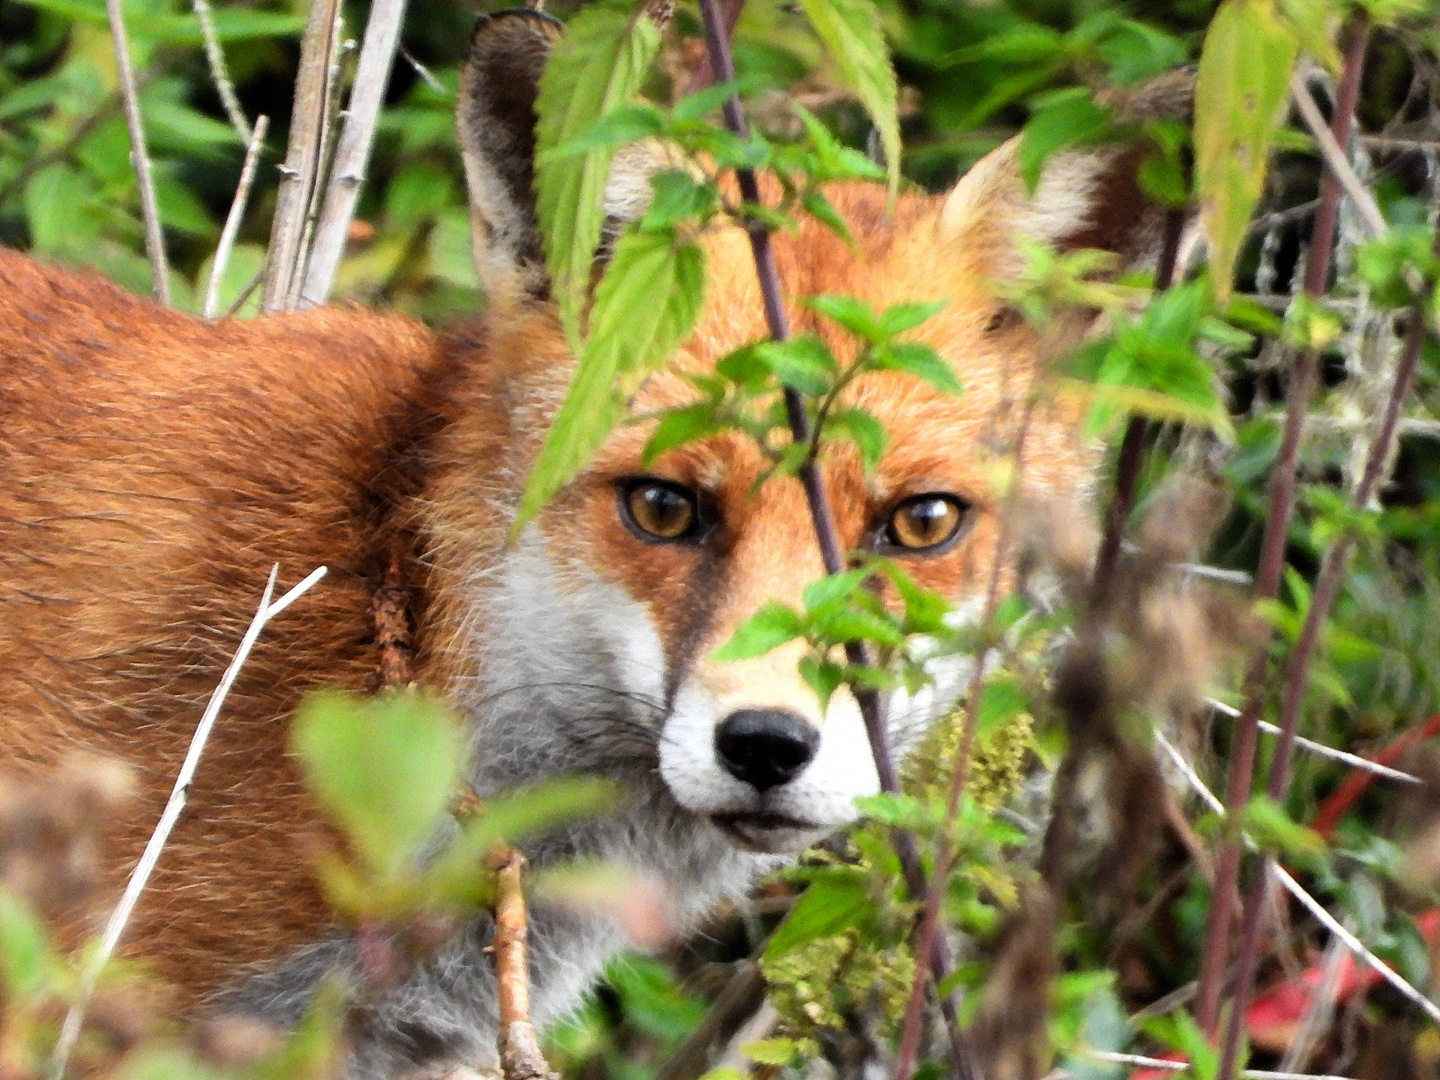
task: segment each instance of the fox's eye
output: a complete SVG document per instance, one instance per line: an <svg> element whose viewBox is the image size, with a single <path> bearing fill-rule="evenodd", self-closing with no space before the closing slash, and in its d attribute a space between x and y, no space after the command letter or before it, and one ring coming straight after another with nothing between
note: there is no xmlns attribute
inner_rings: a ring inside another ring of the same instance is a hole
<svg viewBox="0 0 1440 1080"><path fill-rule="evenodd" d="M885 544L900 551L917 552L932 550L946 544L957 536L968 517L969 504L954 495L934 493L913 496L904 500L893 509L885 527L883 538Z"/></svg>
<svg viewBox="0 0 1440 1080"><path fill-rule="evenodd" d="M642 539L651 542L688 540L697 535L700 517L697 497L691 490L671 482L652 479L639 479L623 485L620 491L622 517L633 532Z"/></svg>

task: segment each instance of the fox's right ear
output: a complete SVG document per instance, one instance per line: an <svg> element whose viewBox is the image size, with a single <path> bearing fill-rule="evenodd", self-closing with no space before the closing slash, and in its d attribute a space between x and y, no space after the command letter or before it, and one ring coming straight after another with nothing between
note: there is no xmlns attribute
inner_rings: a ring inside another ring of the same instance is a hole
<svg viewBox="0 0 1440 1080"><path fill-rule="evenodd" d="M535 106L539 82L552 48L562 31L561 23L548 15L527 7L479 17L460 73L457 128L469 193L472 247L480 282L488 298L547 295L549 287L536 213L534 189Z"/></svg>

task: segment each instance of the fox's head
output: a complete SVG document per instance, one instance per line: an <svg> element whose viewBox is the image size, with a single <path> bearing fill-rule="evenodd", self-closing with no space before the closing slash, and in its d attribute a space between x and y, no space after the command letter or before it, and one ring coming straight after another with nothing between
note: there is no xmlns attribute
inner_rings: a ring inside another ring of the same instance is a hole
<svg viewBox="0 0 1440 1080"><path fill-rule="evenodd" d="M735 664L711 656L767 600L798 606L801 590L824 572L800 481L782 476L754 486L768 462L746 436L728 432L682 446L645 465L641 455L654 423L620 427L581 473L503 553L497 543L573 367L548 290L531 192L535 85L557 25L535 12L512 12L481 22L462 84L460 132L472 194L477 260L493 312L507 438L475 444L476 466L501 477L482 493L490 517L447 522L438 542L456 552L476 530L490 538L461 575L470 613L454 617L478 662L479 752L495 761L487 784L573 767L645 776L659 795L710 824L737 848L762 852L796 851L855 815L854 799L877 790L876 774L856 700L842 688L823 709L797 671L799 644ZM845 184L828 191L856 238L853 248L812 222L772 240L787 298L828 293L858 295L878 310L902 302L945 300L945 307L916 332L951 364L965 390L953 397L898 371L865 375L848 394L883 424L889 439L879 466L868 474L848 443L826 447L819 463L842 550L890 555L921 583L953 600L958 618L975 618L995 570L1003 504L1019 444L1026 495L1065 499L1082 511L1096 454L1081 432L1080 410L1043 393L1038 380L1048 360L1080 340L1092 317L1071 314L1040 333L996 297L995 285L1021 268L1021 240L1110 249L1124 265L1143 261L1158 247L1161 215L1142 199L1134 175L1141 153L1110 147L1053 156L1033 194L1021 182L1013 142L983 158L948 194L903 194L891 208L882 185ZM701 320L667 372L648 381L632 404L636 416L687 403L698 395L683 373L704 371L735 348L768 336L748 237L734 225L715 229L705 240L709 285ZM933 685L916 694L892 693L885 705L892 743L901 750L962 691L970 662L954 656L935 660ZM644 179L622 154L606 208L619 223L643 209ZM818 332L843 362L853 345L793 302L788 311L795 332ZM506 713L505 724L485 721L487 710Z"/></svg>

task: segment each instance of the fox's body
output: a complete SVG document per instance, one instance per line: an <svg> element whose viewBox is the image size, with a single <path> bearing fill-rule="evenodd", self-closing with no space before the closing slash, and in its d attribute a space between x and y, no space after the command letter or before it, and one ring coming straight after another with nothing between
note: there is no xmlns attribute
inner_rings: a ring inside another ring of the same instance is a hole
<svg viewBox="0 0 1440 1080"><path fill-rule="evenodd" d="M531 858L593 853L628 861L667 882L682 921L747 888L756 873L853 816L853 798L876 787L856 704L842 691L824 714L795 672L792 650L727 667L706 656L766 599L792 602L822 572L802 488L776 479L750 494L763 460L739 435L710 438L640 466L646 426L623 427L514 545L505 542L522 484L574 368L552 304L533 287L533 244L494 224L505 184L475 194L490 307L478 323L441 335L407 319L349 308L213 323L166 311L103 282L0 252L0 731L9 765L38 771L77 748L112 755L136 766L144 793L122 825L114 882L123 881L155 823L203 706L252 615L272 563L284 588L321 564L330 576L268 627L230 696L190 794L189 806L127 931L126 950L149 958L199 1006L292 1020L326 968L353 963L353 942L329 920L300 842L320 826L286 754L286 719L304 692L321 683L373 689L380 663L372 606L390 565L400 567L419 683L448 695L468 725L474 754L470 780L481 795L534 778L589 771L621 781L622 811L536 845ZM1093 231L1104 156L1053 166L1034 202L1026 200L1006 149L980 165L950 196L905 195L887 214L884 189L856 184L831 193L856 234L859 253L814 226L774 238L781 278L790 294L853 293L880 307L912 299L950 301L921 334L955 364L966 393L949 398L901 373L867 376L853 395L886 425L891 444L871 477L848 449L826 453L822 469L844 549L870 548L896 505L929 492L953 494L966 519L948 548L904 561L916 579L973 608L989 584L999 524L997 474L1028 412L1024 460L1026 490L1071 497L1085 486L1093 458L1068 411L1025 406L1044 357L1079 332L1077 324L1043 340L992 300L986 281L1013 269L1016 231L1055 241ZM375 1075L493 1056L493 1002L483 923L465 930L374 1007L354 1070ZM710 236L708 303L677 365L699 370L766 331L749 246L738 227ZM542 1023L569 1009L620 940L605 920L541 909L533 916L536 1013ZM810 753L798 770L760 780L717 758L716 730L742 712L806 726ZM619 504L637 476L700 493L709 531L687 544L642 537ZM888 703L892 738L902 747L959 692L963 665L949 664L933 689ZM651 380L634 405L645 412L687 400L690 385L673 373ZM529 15L496 21L526 34L544 25ZM1139 230L1139 206L1112 231Z"/></svg>

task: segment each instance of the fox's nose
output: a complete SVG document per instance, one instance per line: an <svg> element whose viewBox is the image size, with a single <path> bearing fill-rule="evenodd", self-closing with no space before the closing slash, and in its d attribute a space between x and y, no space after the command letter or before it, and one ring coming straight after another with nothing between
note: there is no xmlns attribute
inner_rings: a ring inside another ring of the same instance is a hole
<svg viewBox="0 0 1440 1080"><path fill-rule="evenodd" d="M814 757L820 741L819 732L800 715L783 709L743 709L732 714L716 729L715 746L720 762L732 776L762 792L787 783L802 771Z"/></svg>

